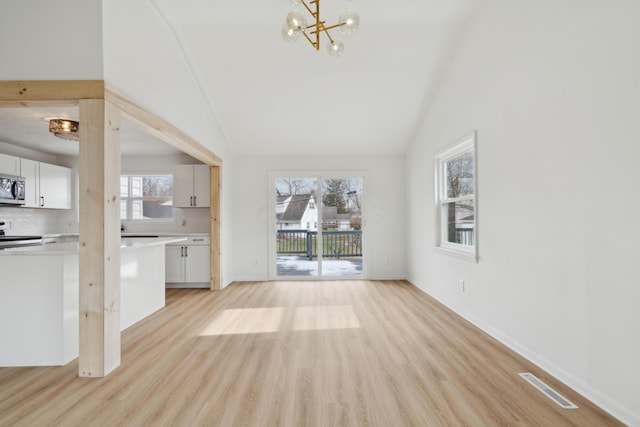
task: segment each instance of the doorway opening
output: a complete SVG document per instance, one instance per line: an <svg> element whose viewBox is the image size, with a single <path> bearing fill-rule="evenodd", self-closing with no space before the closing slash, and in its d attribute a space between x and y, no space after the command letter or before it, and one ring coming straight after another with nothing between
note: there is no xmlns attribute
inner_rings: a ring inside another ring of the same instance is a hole
<svg viewBox="0 0 640 427"><path fill-rule="evenodd" d="M363 176L293 176L284 174L274 177L273 209L272 214L274 227L271 237L271 278L276 279L316 279L339 278L362 278L364 261L363 250L363 209L362 198Z"/></svg>

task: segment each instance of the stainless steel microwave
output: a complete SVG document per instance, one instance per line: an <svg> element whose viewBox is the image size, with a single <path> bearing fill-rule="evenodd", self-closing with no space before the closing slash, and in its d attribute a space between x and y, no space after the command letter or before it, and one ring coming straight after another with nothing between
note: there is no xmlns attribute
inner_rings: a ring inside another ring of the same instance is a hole
<svg viewBox="0 0 640 427"><path fill-rule="evenodd" d="M25 178L17 176L0 174L0 205L25 205Z"/></svg>

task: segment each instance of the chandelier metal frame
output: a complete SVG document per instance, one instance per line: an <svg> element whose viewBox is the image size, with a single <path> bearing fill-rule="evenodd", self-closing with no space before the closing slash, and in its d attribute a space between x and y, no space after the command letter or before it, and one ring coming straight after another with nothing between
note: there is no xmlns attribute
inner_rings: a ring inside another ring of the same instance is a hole
<svg viewBox="0 0 640 427"><path fill-rule="evenodd" d="M324 33L327 37L329 41L328 50L331 56L338 57L342 55L344 47L344 43L340 39L332 37L330 30L342 27L341 31L346 34L356 32L359 26L359 15L352 10L348 10L339 17L339 22L333 25L327 25L325 20L322 20L320 10L320 0L290 0L293 5L303 5L308 13L313 19L311 23L307 24L307 19L304 12L296 9L292 10L287 16L286 24L283 28L282 33L283 39L288 42L296 42L301 33L317 52L321 46L321 34Z"/></svg>
<svg viewBox="0 0 640 427"><path fill-rule="evenodd" d="M315 19L317 23L310 25L312 26L307 26L307 29L311 27L316 29L308 34L315 35L315 43L307 34L305 29L302 33L305 37L318 52L320 49L320 35L323 31L333 45L334 40L331 36L328 30L340 27L347 24L345 22L332 25L328 27L325 26L326 21L322 21L320 17L320 0L314 0L310 1L310 4L315 4L315 12L311 10L311 9L304 0L301 0L301 2L307 10Z"/></svg>

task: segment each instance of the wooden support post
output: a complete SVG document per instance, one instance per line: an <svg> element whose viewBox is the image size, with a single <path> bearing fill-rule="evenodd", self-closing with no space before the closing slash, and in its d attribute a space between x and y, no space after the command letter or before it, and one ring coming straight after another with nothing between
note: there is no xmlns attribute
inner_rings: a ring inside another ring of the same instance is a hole
<svg viewBox="0 0 640 427"><path fill-rule="evenodd" d="M210 289L217 291L221 289L221 261L220 238L220 218L221 196L221 166L210 166L210 216L211 228L210 233L211 237L210 241L211 261L210 272L211 270L211 285Z"/></svg>
<svg viewBox="0 0 640 427"><path fill-rule="evenodd" d="M83 99L79 101L80 119L80 148L79 152L80 200L79 249L80 305L79 376L84 377L104 377L120 365L120 190L119 186L120 166L120 110L103 99Z"/></svg>

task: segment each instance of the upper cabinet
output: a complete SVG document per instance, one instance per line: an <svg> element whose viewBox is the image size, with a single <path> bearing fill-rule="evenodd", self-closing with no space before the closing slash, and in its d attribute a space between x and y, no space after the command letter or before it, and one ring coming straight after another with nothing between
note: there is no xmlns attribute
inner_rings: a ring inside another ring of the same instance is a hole
<svg viewBox="0 0 640 427"><path fill-rule="evenodd" d="M60 209L71 209L71 169L64 167L26 159L20 159L20 165L21 173L25 178L25 207Z"/></svg>
<svg viewBox="0 0 640 427"><path fill-rule="evenodd" d="M18 157L4 154L0 154L0 174L14 175L15 176L20 175L20 158Z"/></svg>
<svg viewBox="0 0 640 427"><path fill-rule="evenodd" d="M210 174L208 165L178 165L174 167L174 180L173 203L175 207L210 207Z"/></svg>

